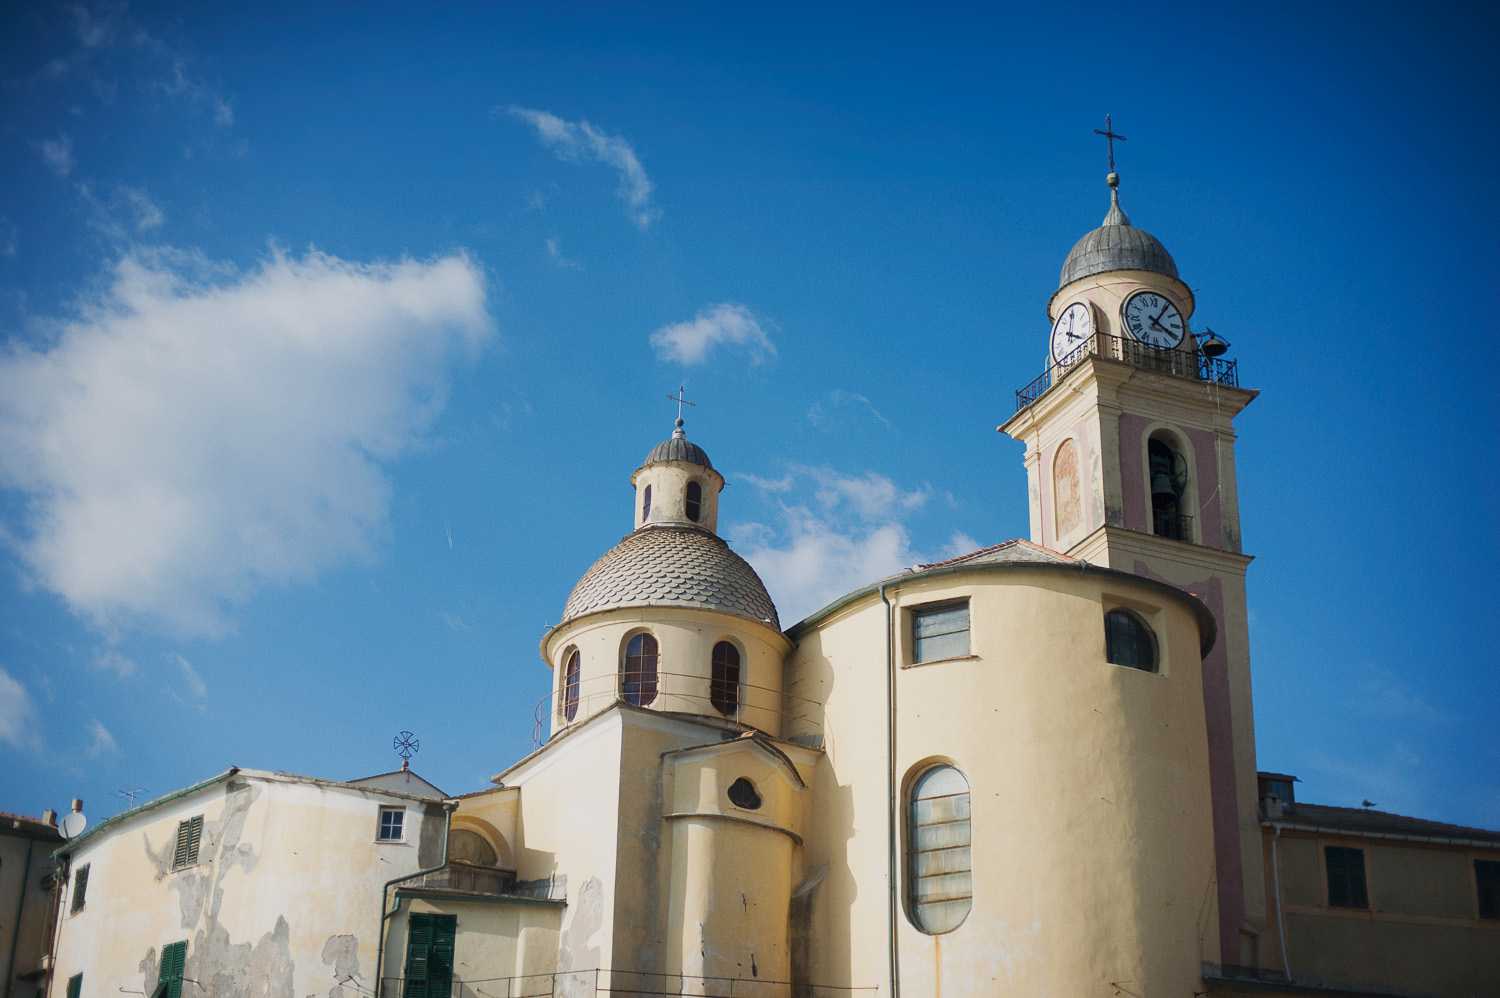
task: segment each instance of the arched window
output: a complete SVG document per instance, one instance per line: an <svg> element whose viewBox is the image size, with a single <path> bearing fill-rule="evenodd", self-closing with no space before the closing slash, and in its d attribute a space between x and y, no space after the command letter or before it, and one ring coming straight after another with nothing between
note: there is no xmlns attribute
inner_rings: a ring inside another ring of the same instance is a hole
<svg viewBox="0 0 1500 998"><path fill-rule="evenodd" d="M622 694L627 703L638 706L648 705L655 700L658 689L658 667L659 653L657 640L648 633L640 633L631 638L627 646L622 677Z"/></svg>
<svg viewBox="0 0 1500 998"><path fill-rule="evenodd" d="M567 721L573 721L577 714L579 703L579 694L581 663L580 652L575 649L568 655L564 679L564 714Z"/></svg>
<svg viewBox="0 0 1500 998"><path fill-rule="evenodd" d="M910 786L908 809L908 915L915 926L928 934L949 932L964 921L972 906L970 803L969 784L962 773L950 765L937 765L926 770Z"/></svg>
<svg viewBox="0 0 1500 998"><path fill-rule="evenodd" d="M641 517L644 524L648 520L651 507L652 487L648 484L643 488L642 511Z"/></svg>
<svg viewBox="0 0 1500 998"><path fill-rule="evenodd" d="M1148 442L1148 464L1152 509L1152 533L1178 540L1192 540L1191 526L1183 500L1187 485L1187 464L1185 458L1174 450L1168 442L1153 436Z"/></svg>
<svg viewBox="0 0 1500 998"><path fill-rule="evenodd" d="M735 716L739 708L739 687L741 671L741 657L738 648L729 641L719 641L712 650L710 696L713 707L727 717Z"/></svg>
<svg viewBox="0 0 1500 998"><path fill-rule="evenodd" d="M1153 632L1147 623L1129 610L1117 609L1105 613L1106 658L1109 663L1154 673L1157 668L1156 642Z"/></svg>
<svg viewBox="0 0 1500 998"><path fill-rule="evenodd" d="M701 514L702 489L700 483L691 480L686 486L685 509L685 515L691 522L698 522Z"/></svg>

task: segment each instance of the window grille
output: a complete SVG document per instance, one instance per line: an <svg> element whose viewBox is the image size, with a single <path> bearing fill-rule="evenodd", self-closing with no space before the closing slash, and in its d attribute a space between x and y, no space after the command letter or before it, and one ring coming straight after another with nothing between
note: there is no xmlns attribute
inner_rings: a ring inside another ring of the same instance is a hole
<svg viewBox="0 0 1500 998"><path fill-rule="evenodd" d="M1157 668L1156 642L1151 628L1135 614L1127 610L1117 609L1105 613L1106 658L1109 663L1154 673Z"/></svg>
<svg viewBox="0 0 1500 998"><path fill-rule="evenodd" d="M1325 846L1325 857L1327 870L1329 907L1368 910L1368 901L1363 850L1358 848L1335 846Z"/></svg>
<svg viewBox="0 0 1500 998"><path fill-rule="evenodd" d="M181 869L196 864L198 857L204 816L200 815L179 823L174 854L173 869Z"/></svg>
<svg viewBox="0 0 1500 998"><path fill-rule="evenodd" d="M659 654L657 640L647 632L633 636L628 643L622 680L622 695L628 703L638 706L648 705L655 700L658 690L658 666Z"/></svg>
<svg viewBox="0 0 1500 998"><path fill-rule="evenodd" d="M741 670L741 659L739 649L729 641L720 641L713 647L711 667L710 698L715 709L726 717L733 717L739 710L739 689Z"/></svg>
<svg viewBox="0 0 1500 998"><path fill-rule="evenodd" d="M928 769L912 784L908 809L908 901L911 920L921 930L933 935L950 931L963 922L972 907L971 839L969 785L963 774L951 766L941 765Z"/></svg>
<svg viewBox="0 0 1500 998"><path fill-rule="evenodd" d="M913 614L913 662L920 663L967 656L970 651L970 620L968 602L957 605L950 604L943 606L918 608Z"/></svg>
<svg viewBox="0 0 1500 998"><path fill-rule="evenodd" d="M380 811L380 821L378 835L378 841L402 841L404 836L404 825L405 807L382 807Z"/></svg>

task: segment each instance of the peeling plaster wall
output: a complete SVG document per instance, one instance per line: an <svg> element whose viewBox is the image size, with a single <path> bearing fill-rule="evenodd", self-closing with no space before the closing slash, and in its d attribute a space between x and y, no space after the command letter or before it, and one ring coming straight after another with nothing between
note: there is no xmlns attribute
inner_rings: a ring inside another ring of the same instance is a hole
<svg viewBox="0 0 1500 998"><path fill-rule="evenodd" d="M416 871L425 856L440 857L444 824L440 804L369 789L281 775L243 771L172 801L145 807L83 840L70 858L71 868L91 866L86 908L72 916L63 909L54 982L83 972L88 993L152 992L157 985L163 949L174 942L187 942L184 978L197 982L209 997L302 998L308 994L352 998L373 981L380 888L388 879ZM172 870L178 823L200 814L204 819L197 863L183 870ZM408 838L402 843L376 843L380 805L406 805Z"/></svg>

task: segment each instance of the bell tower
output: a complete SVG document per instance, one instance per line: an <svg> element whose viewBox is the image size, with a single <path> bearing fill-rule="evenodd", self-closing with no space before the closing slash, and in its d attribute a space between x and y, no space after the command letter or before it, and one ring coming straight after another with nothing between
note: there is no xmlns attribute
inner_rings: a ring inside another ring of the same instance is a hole
<svg viewBox="0 0 1500 998"><path fill-rule="evenodd" d="M1234 457L1234 419L1258 393L1239 387L1236 363L1223 357L1228 345L1207 330L1190 327L1195 300L1161 241L1131 223L1121 205L1111 148L1110 206L1101 226L1083 236L1068 255L1047 311L1052 324L1046 368L1040 377L1016 393L1016 412L998 429L1025 443L1032 541L1076 558L1173 585L1196 595L1214 612L1219 637L1202 663L1216 863L1220 963L1251 968L1259 964L1265 916L1244 577L1251 558L1241 550Z"/></svg>

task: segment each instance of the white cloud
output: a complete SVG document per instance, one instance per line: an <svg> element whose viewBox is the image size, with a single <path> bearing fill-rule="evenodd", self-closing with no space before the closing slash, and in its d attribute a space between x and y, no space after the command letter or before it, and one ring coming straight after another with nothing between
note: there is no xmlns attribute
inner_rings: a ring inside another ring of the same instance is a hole
<svg viewBox="0 0 1500 998"><path fill-rule="evenodd" d="M541 141L555 152L560 159L570 162L595 161L611 167L618 172L620 180L618 193L630 209L630 217L643 230L660 216L660 210L651 204L653 186L633 148L623 137L607 134L587 121L570 122L549 112L512 105L500 110L512 117L530 124Z"/></svg>
<svg viewBox="0 0 1500 998"><path fill-rule="evenodd" d="M113 755L117 753L118 747L115 739L106 727L97 720L91 720L88 725L91 741L87 754L88 758L98 758L105 755Z"/></svg>
<svg viewBox="0 0 1500 998"><path fill-rule="evenodd" d="M176 658L183 676L183 681L193 699L202 701L207 695L206 686L193 666L182 655L177 655Z"/></svg>
<svg viewBox="0 0 1500 998"><path fill-rule="evenodd" d="M307 580L328 567L370 558L387 526L390 486L379 465L417 444L445 401L447 367L456 347L473 352L491 329L481 268L462 254L429 261L359 264L310 251L299 259L277 252L244 274L172 251L129 254L115 266L110 285L65 322L45 349L16 348L0 358L0 484L30 498L25 528L11 530L35 579L99 625L157 623L182 633L216 633L225 627L225 605L248 598L258 586Z"/></svg>
<svg viewBox="0 0 1500 998"><path fill-rule="evenodd" d="M662 327L651 334L650 342L660 359L694 366L705 362L710 351L721 342L742 346L750 351L753 362L758 363L768 355L775 356L776 350L757 318L744 306L722 303L699 312L693 320Z"/></svg>
<svg viewBox="0 0 1500 998"><path fill-rule="evenodd" d="M67 177L75 167L76 163L72 150L72 142L70 137L61 133L56 139L43 140L36 145L44 163L59 177Z"/></svg>
<svg viewBox="0 0 1500 998"><path fill-rule="evenodd" d="M96 670L113 672L123 678L132 675L136 669L136 663L115 649L102 649L96 649L93 666Z"/></svg>
<svg viewBox="0 0 1500 998"><path fill-rule="evenodd" d="M914 552L903 519L922 507L930 494L928 489L903 490L887 477L871 472L851 477L823 467L795 466L781 479L765 479L741 474L735 477L778 501L779 524L745 523L731 531L737 551L756 568L776 603L784 624L799 620L842 595L928 559ZM788 504L780 499L799 485L811 488L816 505Z"/></svg>
<svg viewBox="0 0 1500 998"><path fill-rule="evenodd" d="M6 217L0 215L0 255L14 260L18 255L18 228Z"/></svg>
<svg viewBox="0 0 1500 998"><path fill-rule="evenodd" d="M813 403L808 410L808 419L816 427L826 432L842 429L847 423L846 413L851 409L867 414L887 428L891 427L891 422L877 410L866 396L840 389L836 389L829 393L827 404L820 400Z"/></svg>
<svg viewBox="0 0 1500 998"><path fill-rule="evenodd" d="M560 240L556 237L551 237L544 242L550 258L557 267L566 269L583 270L581 262L565 257L560 248Z"/></svg>
<svg viewBox="0 0 1500 998"><path fill-rule="evenodd" d="M34 711L30 697L24 685L9 675L7 671L0 667L0 742L7 743L17 748L24 748L34 739L31 728Z"/></svg>

